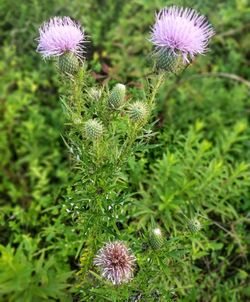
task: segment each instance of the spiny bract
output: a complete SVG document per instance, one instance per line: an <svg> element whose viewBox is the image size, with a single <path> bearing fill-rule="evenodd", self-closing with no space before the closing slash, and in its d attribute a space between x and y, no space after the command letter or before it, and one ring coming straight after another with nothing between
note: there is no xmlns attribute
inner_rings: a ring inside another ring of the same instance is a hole
<svg viewBox="0 0 250 302"><path fill-rule="evenodd" d="M72 53L70 52L66 52L66 53L60 56L58 62L58 66L60 71L65 74L70 74L72 75L76 73L79 69L79 67L80 67L78 58Z"/></svg>
<svg viewBox="0 0 250 302"><path fill-rule="evenodd" d="M143 103L145 102L137 101L129 106L128 110L128 114L130 118L133 122L141 123L141 122L145 121L149 113L147 104Z"/></svg>
<svg viewBox="0 0 250 302"><path fill-rule="evenodd" d="M183 70L186 65L181 56L175 55L170 51L162 49L154 54L154 56L156 60L156 69L159 70L176 73L177 74L182 70Z"/></svg>
<svg viewBox="0 0 250 302"><path fill-rule="evenodd" d="M118 109L124 104L125 100L126 86L122 84L118 83L120 84L116 84L114 88L113 88L109 97L108 101L111 107L115 109Z"/></svg>
<svg viewBox="0 0 250 302"><path fill-rule="evenodd" d="M87 121L86 121L84 126L85 134L88 139L95 140L101 138L103 134L103 127L102 123L95 119L91 119Z"/></svg>
<svg viewBox="0 0 250 302"><path fill-rule="evenodd" d="M160 228L158 227L151 230L150 229L149 241L152 248L156 250L161 248L164 244L164 237L162 232Z"/></svg>
<svg viewBox="0 0 250 302"><path fill-rule="evenodd" d="M88 93L91 99L97 101L101 98L102 94L102 90L94 87L91 87L93 88L89 89Z"/></svg>
<svg viewBox="0 0 250 302"><path fill-rule="evenodd" d="M202 227L202 226L199 220L195 218L194 219L190 219L188 223L188 226L190 230L192 233L196 233L200 231Z"/></svg>

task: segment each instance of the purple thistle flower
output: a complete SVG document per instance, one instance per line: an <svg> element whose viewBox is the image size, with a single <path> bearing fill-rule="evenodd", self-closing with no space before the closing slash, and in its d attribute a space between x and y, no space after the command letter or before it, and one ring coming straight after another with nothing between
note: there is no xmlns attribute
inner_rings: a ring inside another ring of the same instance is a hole
<svg viewBox="0 0 250 302"><path fill-rule="evenodd" d="M39 30L39 34L37 51L42 54L43 57L46 58L53 56L60 56L66 52L70 52L81 58L83 50L84 35L84 31L81 29L80 25L75 22L68 17L55 17L46 22L42 25Z"/></svg>
<svg viewBox="0 0 250 302"><path fill-rule="evenodd" d="M159 53L165 52L177 56L181 53L184 63L189 63L189 58L193 59L198 54L202 54L207 51L208 42L215 33L213 27L210 25L205 17L201 15L193 9L187 8L180 8L176 6L173 6L162 9L156 16L156 22L152 28L150 41L156 46L156 52Z"/></svg>
<svg viewBox="0 0 250 302"><path fill-rule="evenodd" d="M130 252L130 250L123 242L117 241L105 244L105 246L99 250L97 255L94 260L94 264L100 268L102 272L102 276L110 281L116 285L123 283L127 283L133 276L134 265L136 258Z"/></svg>

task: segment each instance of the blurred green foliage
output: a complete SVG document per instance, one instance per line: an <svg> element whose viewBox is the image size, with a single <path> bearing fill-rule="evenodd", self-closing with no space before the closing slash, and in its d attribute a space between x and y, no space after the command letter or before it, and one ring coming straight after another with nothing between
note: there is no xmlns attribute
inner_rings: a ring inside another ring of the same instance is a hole
<svg viewBox="0 0 250 302"><path fill-rule="evenodd" d="M208 16L217 33L211 45L211 50L206 56L200 57L186 72L181 80L170 77L158 95L157 122L154 129L158 134L151 139L152 148L147 151L139 151L129 161L129 170L122 177L129 181L129 202L124 205L124 219L117 222L119 236L129 242L135 254L139 255L137 272L133 282L118 288L111 286L96 277L96 273L84 273L84 260L88 250L84 248L84 230L88 229L90 222L85 222L76 228L72 222L73 218L63 208L65 196L71 196L68 152L61 137L63 131L64 117L59 101L58 79L53 65L42 61L35 51L38 28L43 21L55 15L67 15L80 21L90 38L85 52L97 81L121 81L129 84L131 96L138 97L135 88L142 78L151 71L150 60L151 45L147 40L156 10L173 2L164 0L85 0L21 0L0 0L0 144L0 233L0 301L113 301L246 301L250 300L249 275L249 247L250 175L249 171L250 145L249 115L250 109L249 87L250 29L250 7L247 0L233 0L175 1L175 4L193 7ZM156 252L148 248L147 231L152 218L166 231L167 243L161 251ZM192 235L188 234L185 216L190 218L197 214L203 226L202 232ZM228 75L236 75L232 80ZM80 271L77 276L72 271Z"/></svg>

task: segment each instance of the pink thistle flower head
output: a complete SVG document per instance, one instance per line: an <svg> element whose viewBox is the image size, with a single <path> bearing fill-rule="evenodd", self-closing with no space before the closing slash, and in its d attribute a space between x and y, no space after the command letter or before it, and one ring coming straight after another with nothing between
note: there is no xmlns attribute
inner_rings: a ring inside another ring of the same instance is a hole
<svg viewBox="0 0 250 302"><path fill-rule="evenodd" d="M102 276L112 282L113 284L118 285L122 283L127 283L133 276L134 267L136 258L131 254L130 250L124 243L119 241L116 241L111 243L107 243L104 247L100 249L97 255L94 260L94 264L100 268L102 273Z"/></svg>
<svg viewBox="0 0 250 302"><path fill-rule="evenodd" d="M39 34L37 51L42 54L43 58L48 58L54 56L60 56L67 52L70 52L80 58L82 57L83 49L83 44L85 40L84 31L82 30L80 25L68 17L55 17L46 22L42 25L39 30Z"/></svg>
<svg viewBox="0 0 250 302"><path fill-rule="evenodd" d="M208 22L205 16L200 15L197 11L193 9L174 6L163 8L156 16L156 21L152 29L150 41L155 45L157 52L165 51L176 56L182 55L184 63L189 63L189 58L193 59L198 54L202 54L207 51L207 47L210 39L215 33L213 27Z"/></svg>

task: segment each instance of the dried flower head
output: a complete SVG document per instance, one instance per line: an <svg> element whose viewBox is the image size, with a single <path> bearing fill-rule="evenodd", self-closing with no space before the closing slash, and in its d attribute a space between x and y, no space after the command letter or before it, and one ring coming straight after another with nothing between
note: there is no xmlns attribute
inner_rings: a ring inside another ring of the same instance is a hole
<svg viewBox="0 0 250 302"><path fill-rule="evenodd" d="M46 22L42 25L39 30L39 34L37 51L42 54L43 57L46 58L53 56L60 56L66 52L70 52L74 54L78 57L81 57L83 52L83 44L85 40L84 33L80 25L68 17L55 17Z"/></svg>
<svg viewBox="0 0 250 302"><path fill-rule="evenodd" d="M150 41L156 46L156 51L161 53L164 51L168 54L170 53L176 56L181 54L183 58L183 62L188 63L195 55L203 53L207 51L207 47L210 39L215 33L214 30L205 17L201 15L193 9L173 6L162 9L156 16L156 22L152 29Z"/></svg>
<svg viewBox="0 0 250 302"><path fill-rule="evenodd" d="M110 281L116 285L128 282L133 276L134 265L136 259L129 249L124 243L119 241L116 241L111 243L107 243L104 247L100 249L97 255L94 260L94 264L100 268L102 272L102 276Z"/></svg>

